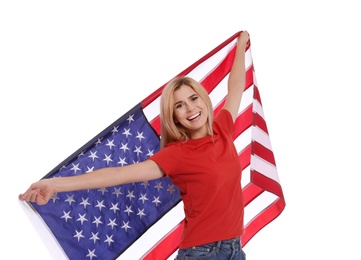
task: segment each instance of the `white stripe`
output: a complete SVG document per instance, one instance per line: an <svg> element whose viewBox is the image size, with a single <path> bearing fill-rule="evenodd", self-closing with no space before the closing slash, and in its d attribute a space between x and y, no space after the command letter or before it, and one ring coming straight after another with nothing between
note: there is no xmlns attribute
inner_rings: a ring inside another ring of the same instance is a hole
<svg viewBox="0 0 361 260"><path fill-rule="evenodd" d="M262 212L269 206L277 200L279 198L275 194L265 191L263 193L259 195L246 206L244 212L244 223L245 227L247 225L256 217Z"/></svg>
<svg viewBox="0 0 361 260"><path fill-rule="evenodd" d="M149 122L150 122L156 118L159 114L160 108L160 96L159 96L151 103L143 109L143 111L145 115Z"/></svg>
<svg viewBox="0 0 361 260"><path fill-rule="evenodd" d="M276 166L268 162L259 156L253 155L251 157L251 166L254 170L271 179L272 179L277 182L280 183L280 181L278 175Z"/></svg>

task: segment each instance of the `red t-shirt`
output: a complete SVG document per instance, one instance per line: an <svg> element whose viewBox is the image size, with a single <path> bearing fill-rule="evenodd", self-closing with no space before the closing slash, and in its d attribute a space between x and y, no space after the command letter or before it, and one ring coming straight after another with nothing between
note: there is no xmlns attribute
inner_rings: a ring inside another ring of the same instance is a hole
<svg viewBox="0 0 361 260"><path fill-rule="evenodd" d="M154 155L149 158L158 164L170 178L175 185L179 187L184 206L185 216L185 224L180 244L180 248L186 248L221 240L230 239L239 236L243 233L243 220L244 214L243 197L241 185L241 167L237 152L234 146L231 136L234 130L234 125L230 113L226 110L222 110L215 119L213 124L214 138L208 136L197 139L191 139L184 142L173 142L169 144Z"/></svg>

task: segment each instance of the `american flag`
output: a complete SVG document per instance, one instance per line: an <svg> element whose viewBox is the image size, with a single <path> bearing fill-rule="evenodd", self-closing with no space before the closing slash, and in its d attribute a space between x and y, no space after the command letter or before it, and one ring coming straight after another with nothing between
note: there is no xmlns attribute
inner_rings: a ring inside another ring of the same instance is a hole
<svg viewBox="0 0 361 260"><path fill-rule="evenodd" d="M68 259L168 259L178 248L184 218L183 207L177 187L166 177L153 181L129 184L99 189L55 194L51 201L45 206L31 205L47 227L61 249ZM234 140L243 170L241 183L244 194L245 216L245 232L241 239L244 247L254 235L279 215L286 206L269 137L255 75L251 52L251 47L249 43L246 53L246 85L238 115ZM165 83L141 102L57 166L43 178L79 175L103 167L127 165L145 160L159 150L159 136L160 132L159 109L160 95ZM235 54L238 32L176 76L187 75L202 83L210 95L216 115L222 107L227 93L227 81Z"/></svg>

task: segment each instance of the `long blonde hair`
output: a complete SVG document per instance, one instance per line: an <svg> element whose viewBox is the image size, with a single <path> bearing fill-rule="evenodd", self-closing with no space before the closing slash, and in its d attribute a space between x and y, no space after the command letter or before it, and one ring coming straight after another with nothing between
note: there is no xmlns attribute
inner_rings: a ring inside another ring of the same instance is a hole
<svg viewBox="0 0 361 260"><path fill-rule="evenodd" d="M213 135L212 125L213 121L213 107L209 96L207 92L203 86L195 80L189 77L176 77L171 80L165 87L162 92L160 103L161 136L161 148L163 148L169 143L173 141L185 141L190 138L187 131L180 123L175 123L174 118L174 92L178 89L183 85L186 85L190 87L202 98L206 105L208 109L207 123L209 131L212 137Z"/></svg>

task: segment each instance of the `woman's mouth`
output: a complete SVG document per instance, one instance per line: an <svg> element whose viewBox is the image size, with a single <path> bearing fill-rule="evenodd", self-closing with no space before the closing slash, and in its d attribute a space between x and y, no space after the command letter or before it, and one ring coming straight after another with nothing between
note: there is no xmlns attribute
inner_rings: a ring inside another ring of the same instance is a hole
<svg viewBox="0 0 361 260"><path fill-rule="evenodd" d="M187 120L191 121L197 118L201 115L200 111L199 113L197 113L187 118Z"/></svg>

